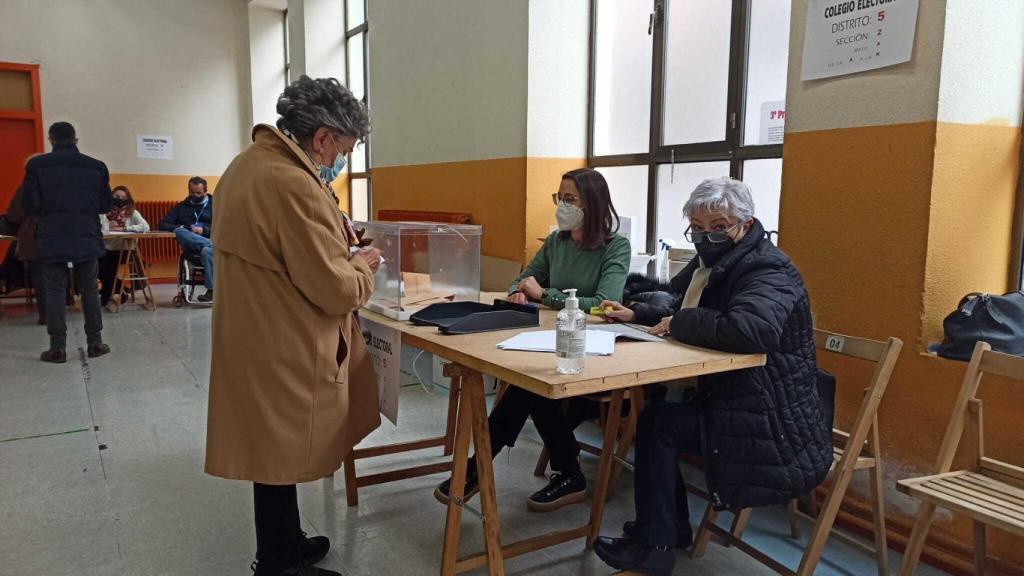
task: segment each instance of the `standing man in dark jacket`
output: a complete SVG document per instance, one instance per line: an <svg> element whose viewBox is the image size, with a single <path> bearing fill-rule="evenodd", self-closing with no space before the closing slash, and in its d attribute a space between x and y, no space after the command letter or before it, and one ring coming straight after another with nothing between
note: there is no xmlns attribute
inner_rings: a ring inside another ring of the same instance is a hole
<svg viewBox="0 0 1024 576"><path fill-rule="evenodd" d="M668 334L681 343L729 352L766 354L766 366L698 377L695 390L669 388L664 401L647 404L639 419L636 452L636 522L626 522L623 538L600 538L594 546L599 556L615 569L670 575L674 564L673 547L688 547L692 538L685 491L678 480L678 453L701 454L712 506L719 510L782 504L808 492L824 480L832 462L831 422L827 422L817 391L817 371L809 298L801 277L789 258L767 240L761 223L754 218L754 207L748 185L730 178L706 180L695 189L683 210L690 223L684 237L695 245L698 255L670 283L671 292L682 298L678 309L658 309L648 297L643 307L606 302L614 308L608 319L653 325L652 333Z"/></svg>
<svg viewBox="0 0 1024 576"><path fill-rule="evenodd" d="M208 290L196 299L202 302L213 302L213 283L214 271L213 244L210 239L213 210L213 197L208 193L206 180L198 176L193 176L188 183L188 197L170 210L160 222L159 227L161 231L174 232L177 240L186 252L199 255L204 269L204 285Z"/></svg>
<svg viewBox="0 0 1024 576"><path fill-rule="evenodd" d="M104 163L79 152L77 146L78 141L74 127L66 122L56 122L49 129L49 139L53 149L51 153L32 158L26 166L26 174L22 186L25 211L36 219L36 256L42 264L46 297L46 312L50 346L41 356L42 361L57 363L66 362L66 318L65 296L67 289L69 264L73 266L75 284L81 297L84 314L88 357L98 357L111 351L101 338L102 322L97 285L98 259L105 254L99 217L110 210L112 199L107 168Z"/></svg>

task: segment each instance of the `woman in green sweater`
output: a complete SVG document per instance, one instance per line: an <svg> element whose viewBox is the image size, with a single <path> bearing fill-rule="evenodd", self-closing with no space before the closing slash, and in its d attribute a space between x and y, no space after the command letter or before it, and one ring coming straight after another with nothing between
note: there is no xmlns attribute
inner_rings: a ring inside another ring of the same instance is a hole
<svg viewBox="0 0 1024 576"><path fill-rule="evenodd" d="M555 309L563 309L566 295L562 290L576 287L580 308L585 311L605 300L618 300L622 296L630 261L630 242L617 233L618 216L612 204L607 184L602 175L591 169L580 169L566 173L553 200L557 206L556 217L560 229L549 235L538 253L509 288L509 300L521 304L538 302ZM548 399L516 387L510 387L489 416L492 458L506 446L513 446L528 417L532 418L549 454L553 474L548 485L531 496L526 503L531 511L544 512L585 500L588 482L580 470L578 459L580 449L573 432L576 426L593 415L593 403L580 399L571 400L567 412L562 411L562 401ZM475 460L468 465L465 494L467 500L478 492ZM448 503L450 482L446 480L435 489L435 497L444 504Z"/></svg>

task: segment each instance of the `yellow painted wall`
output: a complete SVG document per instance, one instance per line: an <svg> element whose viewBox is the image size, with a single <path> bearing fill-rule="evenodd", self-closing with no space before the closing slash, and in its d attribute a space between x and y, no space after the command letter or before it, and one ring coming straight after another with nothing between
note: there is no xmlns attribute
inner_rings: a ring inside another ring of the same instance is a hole
<svg viewBox="0 0 1024 576"><path fill-rule="evenodd" d="M555 214L556 206L552 203L551 194L558 191L562 175L571 170L584 167L586 161L582 158L552 158L528 157L526 169L525 258L526 262L539 250L543 239L547 237L550 226L556 223Z"/></svg>
<svg viewBox="0 0 1024 576"><path fill-rule="evenodd" d="M971 291L1003 292L1006 287L1020 137L1019 128L922 122L918 123L787 133L784 151L783 188L780 211L781 248L791 256L803 274L821 328L878 339L896 335L906 343L879 414L891 530L903 533L917 505L895 491L895 480L925 473L932 466L967 364L923 354L923 344L941 337L941 319L953 309L962 295ZM979 394L985 404L986 448L995 457L1024 464L1024 444L1019 437L1020 388L997 380L985 380ZM822 365L838 374L837 420L848 425L859 405L870 371L858 361L837 361L823 357ZM969 522L939 515L933 527L934 542L955 554L958 565L968 568ZM990 555L996 563L1024 570L1024 550L1007 535L990 532ZM863 498L867 492L855 484L853 491Z"/></svg>

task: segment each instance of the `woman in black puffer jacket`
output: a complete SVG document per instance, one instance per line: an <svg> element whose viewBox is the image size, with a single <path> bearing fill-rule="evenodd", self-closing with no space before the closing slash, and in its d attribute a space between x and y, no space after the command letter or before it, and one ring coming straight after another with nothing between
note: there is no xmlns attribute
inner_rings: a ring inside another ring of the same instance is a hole
<svg viewBox="0 0 1024 576"><path fill-rule="evenodd" d="M674 560L671 546L688 543L692 533L686 517L686 498L677 498L676 467L679 452L702 455L708 489L717 510L781 504L808 492L824 480L832 462L831 427L817 392L817 370L809 299L801 277L789 258L767 240L761 223L754 217L750 190L744 183L724 177L705 181L694 190L683 211L691 223L685 235L695 246L699 255L667 285L650 285L633 276L627 282L625 304L606 302L615 309L608 319L650 325L653 333L668 334L683 344L737 353L763 353L767 356L766 366L698 377L695 390L683 401L670 390L665 401L649 403L639 419L636 453L636 523L626 523L624 538L600 538L594 549L614 568L657 574L670 574Z"/></svg>

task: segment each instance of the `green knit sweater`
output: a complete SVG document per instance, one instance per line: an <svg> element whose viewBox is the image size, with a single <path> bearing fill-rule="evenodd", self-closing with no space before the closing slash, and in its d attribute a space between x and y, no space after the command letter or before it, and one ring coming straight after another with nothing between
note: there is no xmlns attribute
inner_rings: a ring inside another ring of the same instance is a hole
<svg viewBox="0 0 1024 576"><path fill-rule="evenodd" d="M629 240L616 233L608 243L597 249L585 250L570 238L561 239L557 231L547 237L541 248L529 264L509 287L509 294L517 291L519 281L532 275L544 289L542 304L555 309L562 309L567 296L562 290L576 288L579 301L579 308L587 312L603 300L621 301L630 263L631 251Z"/></svg>

